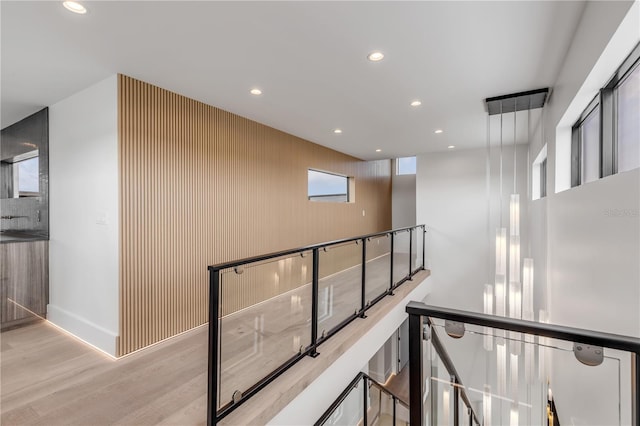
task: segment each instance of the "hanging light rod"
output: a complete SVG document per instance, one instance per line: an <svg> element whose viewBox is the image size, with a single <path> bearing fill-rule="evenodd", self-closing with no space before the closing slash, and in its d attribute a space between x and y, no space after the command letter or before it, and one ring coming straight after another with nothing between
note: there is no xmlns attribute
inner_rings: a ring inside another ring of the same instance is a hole
<svg viewBox="0 0 640 426"><path fill-rule="evenodd" d="M543 107L548 97L549 92L549 88L543 88L545 89L540 89L488 98L484 100L487 106L487 111L489 115L495 115L503 113L526 110L535 109Z"/></svg>

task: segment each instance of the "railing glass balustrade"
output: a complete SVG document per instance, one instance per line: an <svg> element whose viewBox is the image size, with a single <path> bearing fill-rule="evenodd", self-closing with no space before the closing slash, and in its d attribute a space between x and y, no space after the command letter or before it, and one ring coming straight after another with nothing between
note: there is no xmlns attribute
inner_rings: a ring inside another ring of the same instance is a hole
<svg viewBox="0 0 640 426"><path fill-rule="evenodd" d="M315 424L315 426L352 426L356 425L365 426L409 426L409 410L407 405L382 385L364 373L359 373L356 377L338 397L335 402L331 405Z"/></svg>
<svg viewBox="0 0 640 426"><path fill-rule="evenodd" d="M424 265L425 225L393 230L264 255L209 267L210 285L209 321L208 424L215 424L240 405L305 356L316 356L322 343L358 317L364 317L368 309L422 269Z"/></svg>
<svg viewBox="0 0 640 426"><path fill-rule="evenodd" d="M617 425L638 424L638 419L633 417L638 411L638 353L640 349L640 339L559 326L429 306L412 301L406 309L410 314L410 367L413 372L422 371L422 383L412 375L410 386L411 424L432 425L471 425L468 408L462 405L460 396L464 393L475 411L479 425L547 425L549 421L548 401L553 401L561 424L600 425ZM451 366L455 366L455 378L451 373Z"/></svg>

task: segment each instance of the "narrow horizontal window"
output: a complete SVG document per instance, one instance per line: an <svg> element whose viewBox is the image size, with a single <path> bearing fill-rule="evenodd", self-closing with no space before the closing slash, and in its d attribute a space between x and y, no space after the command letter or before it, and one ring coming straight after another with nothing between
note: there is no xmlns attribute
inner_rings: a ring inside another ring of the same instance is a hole
<svg viewBox="0 0 640 426"><path fill-rule="evenodd" d="M412 175L416 174L416 157L414 156L412 157L407 157L397 158L396 163L396 175Z"/></svg>
<svg viewBox="0 0 640 426"><path fill-rule="evenodd" d="M310 169L308 171L308 198L310 201L329 202L350 202L349 191L350 179L346 176Z"/></svg>

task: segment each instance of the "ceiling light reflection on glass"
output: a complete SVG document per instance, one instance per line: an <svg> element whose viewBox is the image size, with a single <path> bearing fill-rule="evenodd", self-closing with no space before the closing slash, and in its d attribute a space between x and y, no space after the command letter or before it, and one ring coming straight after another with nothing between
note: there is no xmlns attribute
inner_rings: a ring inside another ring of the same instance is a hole
<svg viewBox="0 0 640 426"><path fill-rule="evenodd" d="M253 95L258 96L262 94L262 92L261 90L257 88L254 88L250 90L250 93Z"/></svg>
<svg viewBox="0 0 640 426"><path fill-rule="evenodd" d="M435 134L439 134L443 133L443 130L442 129L438 129L434 131Z"/></svg>
<svg viewBox="0 0 640 426"><path fill-rule="evenodd" d="M383 150L379 149L374 150L377 152L381 152Z"/></svg>
<svg viewBox="0 0 640 426"><path fill-rule="evenodd" d="M412 101L410 105L413 107L416 107L421 105L423 103L419 100L416 100Z"/></svg>
<svg viewBox="0 0 640 426"><path fill-rule="evenodd" d="M384 58L384 54L382 52L378 51L373 51L375 52L371 52L367 57L367 59L373 62L377 62L382 60Z"/></svg>
<svg viewBox="0 0 640 426"><path fill-rule="evenodd" d="M453 149L456 147L454 145L450 145L449 144L448 149Z"/></svg>
<svg viewBox="0 0 640 426"><path fill-rule="evenodd" d="M333 131L335 134L341 134L342 132L342 130L338 128Z"/></svg>
<svg viewBox="0 0 640 426"><path fill-rule="evenodd" d="M83 5L78 2L74 1L63 1L63 6L68 10L74 13L79 14L86 14L87 10Z"/></svg>

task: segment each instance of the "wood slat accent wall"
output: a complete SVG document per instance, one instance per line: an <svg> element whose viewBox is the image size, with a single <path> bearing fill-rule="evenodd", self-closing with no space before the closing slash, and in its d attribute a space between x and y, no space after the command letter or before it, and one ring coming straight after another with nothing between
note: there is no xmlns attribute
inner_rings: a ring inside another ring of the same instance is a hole
<svg viewBox="0 0 640 426"><path fill-rule="evenodd" d="M388 229L391 225L391 169L389 160L365 162L239 116L120 74L119 81L120 244L120 318L119 355L123 355L206 322L208 301L208 265L259 254ZM355 177L355 203L312 202L307 200L307 171L310 167ZM267 291L258 298L271 297ZM297 278L291 286L300 285Z"/></svg>

